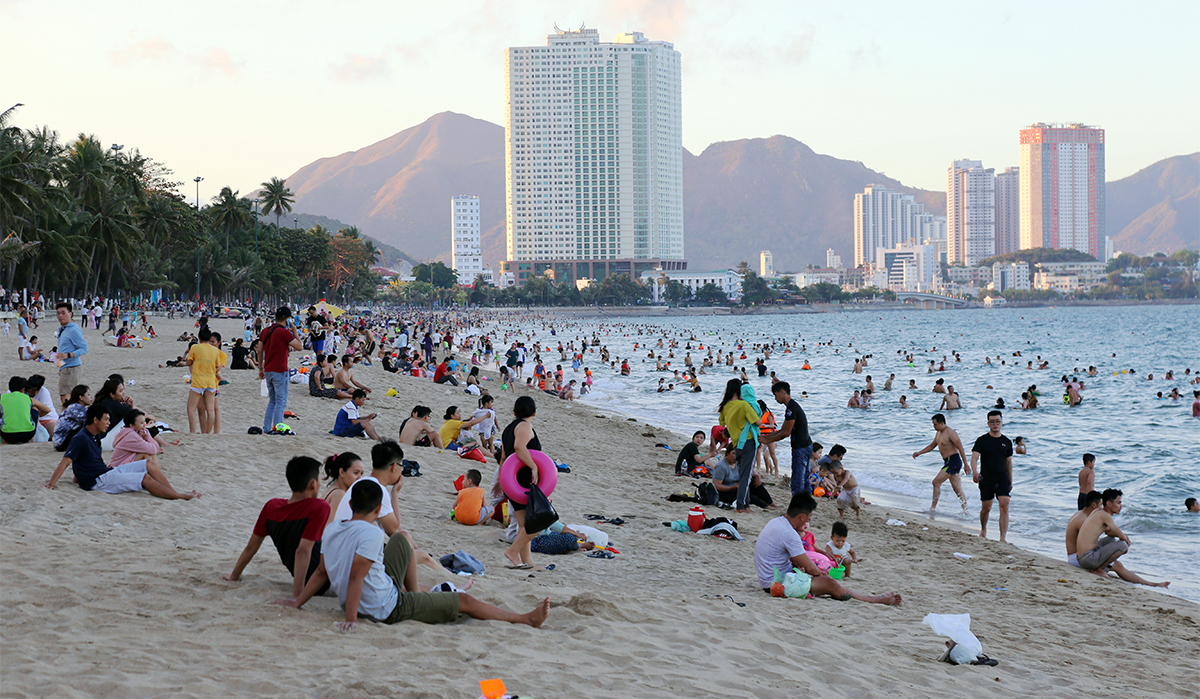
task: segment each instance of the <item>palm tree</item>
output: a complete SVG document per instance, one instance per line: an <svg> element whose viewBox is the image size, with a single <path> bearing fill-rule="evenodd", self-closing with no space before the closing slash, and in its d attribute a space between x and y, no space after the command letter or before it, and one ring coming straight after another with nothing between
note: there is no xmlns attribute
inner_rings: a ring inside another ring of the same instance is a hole
<svg viewBox="0 0 1200 699"><path fill-rule="evenodd" d="M219 194L212 199L212 206L208 209L215 225L224 230L226 238L225 253L229 254L230 237L233 231L243 228L250 224L253 220L249 199L238 197L239 193L226 186L221 189Z"/></svg>
<svg viewBox="0 0 1200 699"><path fill-rule="evenodd" d="M276 217L276 227L279 228L279 220L283 213L290 213L294 202L293 194L287 186L285 180L274 177L267 182L262 183L262 192L261 197L264 213L273 212Z"/></svg>

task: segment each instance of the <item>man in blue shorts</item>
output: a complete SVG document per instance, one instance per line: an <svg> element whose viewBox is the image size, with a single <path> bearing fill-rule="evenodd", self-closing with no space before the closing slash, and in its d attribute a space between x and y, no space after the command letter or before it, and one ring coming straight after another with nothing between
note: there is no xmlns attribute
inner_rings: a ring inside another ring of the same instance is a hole
<svg viewBox="0 0 1200 699"><path fill-rule="evenodd" d="M789 382L779 381L771 388L776 402L785 406L784 419L778 430L771 435L763 435L761 439L763 444L774 442L790 437L791 464L791 474L790 489L793 495L802 492L811 494L812 486L809 472L813 449L813 443L810 437L806 415L798 403L791 396Z"/></svg>
<svg viewBox="0 0 1200 699"><path fill-rule="evenodd" d="M960 500L964 514L968 513L967 501L961 486L960 475L966 461L965 451L958 433L946 425L945 416L940 413L932 416L932 423L935 430L935 436L932 442L921 450L912 453L914 460L921 455L937 448L943 460L943 466L932 481L933 490L931 507L929 513L934 514L939 500L941 484L949 479L953 489Z"/></svg>
<svg viewBox="0 0 1200 699"><path fill-rule="evenodd" d="M353 390L351 400L340 409L336 417L333 434L340 437L357 437L365 435L376 441L381 441L380 437L373 426L371 421L378 415L374 413L364 416L360 415L359 410L366 400L366 392L361 388Z"/></svg>

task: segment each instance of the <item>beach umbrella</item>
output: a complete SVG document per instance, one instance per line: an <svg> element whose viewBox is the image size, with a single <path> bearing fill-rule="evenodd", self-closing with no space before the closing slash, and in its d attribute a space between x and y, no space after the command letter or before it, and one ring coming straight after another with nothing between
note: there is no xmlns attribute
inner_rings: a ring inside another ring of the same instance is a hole
<svg viewBox="0 0 1200 699"><path fill-rule="evenodd" d="M346 312L344 309L334 306L323 301L322 301L316 305L319 312L325 313L334 318L338 317Z"/></svg>

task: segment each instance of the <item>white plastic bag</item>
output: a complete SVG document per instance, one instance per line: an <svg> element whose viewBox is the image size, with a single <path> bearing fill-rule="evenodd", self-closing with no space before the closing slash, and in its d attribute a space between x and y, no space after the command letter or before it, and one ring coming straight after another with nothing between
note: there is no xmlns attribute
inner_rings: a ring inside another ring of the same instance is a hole
<svg viewBox="0 0 1200 699"><path fill-rule="evenodd" d="M268 385L265 378L260 381L260 395L263 397L269 397Z"/></svg>
<svg viewBox="0 0 1200 699"><path fill-rule="evenodd" d="M977 659L982 652L982 644L970 630L970 614L949 615L929 613L924 617L923 622L931 627L933 631L939 635L948 637L957 644L950 650L950 659L957 664L968 664Z"/></svg>

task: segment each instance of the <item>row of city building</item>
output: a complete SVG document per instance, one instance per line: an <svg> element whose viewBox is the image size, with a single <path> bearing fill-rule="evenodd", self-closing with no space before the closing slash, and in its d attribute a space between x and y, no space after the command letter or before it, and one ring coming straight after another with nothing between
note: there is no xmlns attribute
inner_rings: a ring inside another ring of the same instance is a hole
<svg viewBox="0 0 1200 699"><path fill-rule="evenodd" d="M543 46L512 47L505 54L506 257L494 271L483 263L478 197L464 195L452 200L452 253L461 283L471 284L478 274L500 286L520 285L536 275L577 284L622 273L638 280L666 274L691 287L719 278L719 286L733 290L735 274L729 270L689 271L684 256L680 55L669 42L650 40L637 31L620 34L611 42L602 42L596 29L561 30L556 27ZM847 288L872 285L893 290L954 292L977 281L971 271L966 285L954 281L957 268L971 268L993 255L1040 247L1077 249L1106 260L1104 209L1104 130L1079 124L1051 125L1041 123L1019 130L1020 164L998 173L977 160L955 160L947 171L947 216L934 216L911 196L872 184L854 198L854 267L848 270L828 259L826 268L795 273L797 285L828 281ZM761 266L763 276L776 276L772 265ZM945 283L941 268L949 267L951 282Z"/></svg>

